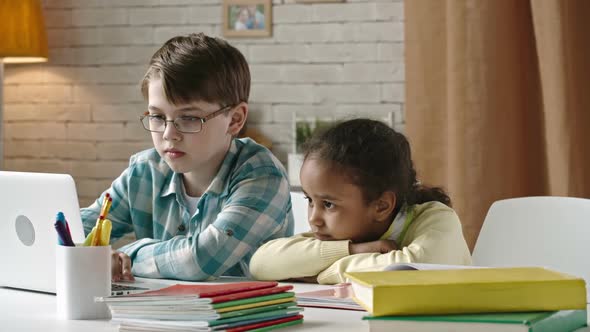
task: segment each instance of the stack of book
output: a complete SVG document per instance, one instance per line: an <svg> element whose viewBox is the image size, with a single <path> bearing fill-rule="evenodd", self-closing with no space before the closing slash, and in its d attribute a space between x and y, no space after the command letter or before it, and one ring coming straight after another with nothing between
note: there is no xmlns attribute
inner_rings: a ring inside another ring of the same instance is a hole
<svg viewBox="0 0 590 332"><path fill-rule="evenodd" d="M235 282L220 284L193 284L187 285L179 284L157 290L132 295L112 296L97 298L96 301L106 303L110 310L113 322L119 324L119 331L183 331L263 331L302 323L303 319L301 313L304 309L297 306L294 293L290 291L293 286L279 286L277 282Z"/></svg>
<svg viewBox="0 0 590 332"><path fill-rule="evenodd" d="M296 297L298 305L304 307L326 308L333 309L341 309L348 310L365 311L352 297L352 290L349 283L344 283L331 286L326 286L326 288L317 290L296 293Z"/></svg>
<svg viewBox="0 0 590 332"><path fill-rule="evenodd" d="M587 324L586 304L587 304L585 283L583 279L542 268L532 267L521 268L496 268L408 271L355 272L347 273L356 301L367 310L370 315L364 318L369 322L371 332L386 331L432 331L436 330L453 331L527 331L562 332L573 331Z"/></svg>

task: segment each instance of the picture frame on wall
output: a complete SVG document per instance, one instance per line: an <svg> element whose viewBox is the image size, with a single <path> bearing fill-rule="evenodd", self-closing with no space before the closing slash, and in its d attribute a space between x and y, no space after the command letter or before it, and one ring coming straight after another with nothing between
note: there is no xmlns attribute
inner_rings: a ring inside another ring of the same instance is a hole
<svg viewBox="0 0 590 332"><path fill-rule="evenodd" d="M223 36L228 37L267 37L272 35L272 0L223 0Z"/></svg>

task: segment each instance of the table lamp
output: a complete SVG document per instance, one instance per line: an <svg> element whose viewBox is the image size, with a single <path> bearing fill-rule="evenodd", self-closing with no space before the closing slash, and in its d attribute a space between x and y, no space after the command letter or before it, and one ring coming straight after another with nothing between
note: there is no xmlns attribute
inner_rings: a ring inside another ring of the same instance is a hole
<svg viewBox="0 0 590 332"><path fill-rule="evenodd" d="M2 114L3 100L3 63L22 63L45 62L48 58L48 51L47 40L42 12L41 4L39 0L0 0L0 169L2 168L3 162L3 144L4 138Z"/></svg>

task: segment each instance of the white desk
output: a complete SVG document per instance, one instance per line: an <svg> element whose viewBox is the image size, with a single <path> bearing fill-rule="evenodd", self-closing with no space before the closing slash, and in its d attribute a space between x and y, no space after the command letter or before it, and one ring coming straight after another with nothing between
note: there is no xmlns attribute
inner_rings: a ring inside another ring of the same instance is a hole
<svg viewBox="0 0 590 332"><path fill-rule="evenodd" d="M0 287L0 331L25 331L62 332L77 331L91 332L106 331L110 332L117 331L117 326L110 324L107 320L97 321L90 321L78 320L64 321L56 319L56 296L38 293L8 289ZM358 311L323 309L306 307L303 313L304 320L303 324L277 330L286 332L303 330L310 331L330 331L347 332L368 331L368 323L360 319L367 313ZM326 287L319 285L301 284L295 283L295 291L301 292Z"/></svg>
<svg viewBox="0 0 590 332"><path fill-rule="evenodd" d="M66 332L73 331L96 332L101 331L110 332L117 331L117 327L105 320L101 321L90 321L78 320L64 321L56 319L56 296L9 289L0 287L0 331L21 331ZM277 330L286 332L303 330L308 331L331 331L346 332L369 331L367 321L362 321L361 318L366 312L312 308L304 308L304 324ZM302 284L293 284L298 292L320 288L325 286ZM590 332L590 327L577 330L576 332Z"/></svg>

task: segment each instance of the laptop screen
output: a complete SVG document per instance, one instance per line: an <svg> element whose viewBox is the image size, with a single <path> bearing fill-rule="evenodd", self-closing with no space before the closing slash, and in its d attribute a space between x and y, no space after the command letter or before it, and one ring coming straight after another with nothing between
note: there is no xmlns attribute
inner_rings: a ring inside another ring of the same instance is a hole
<svg viewBox="0 0 590 332"><path fill-rule="evenodd" d="M54 225L58 211L63 212L68 222L74 243L84 242L84 236L75 184L73 178L66 174L55 174L0 171L0 258L5 267L0 275L0 286L12 287L45 292L55 293L55 256L57 241L57 236Z"/></svg>

